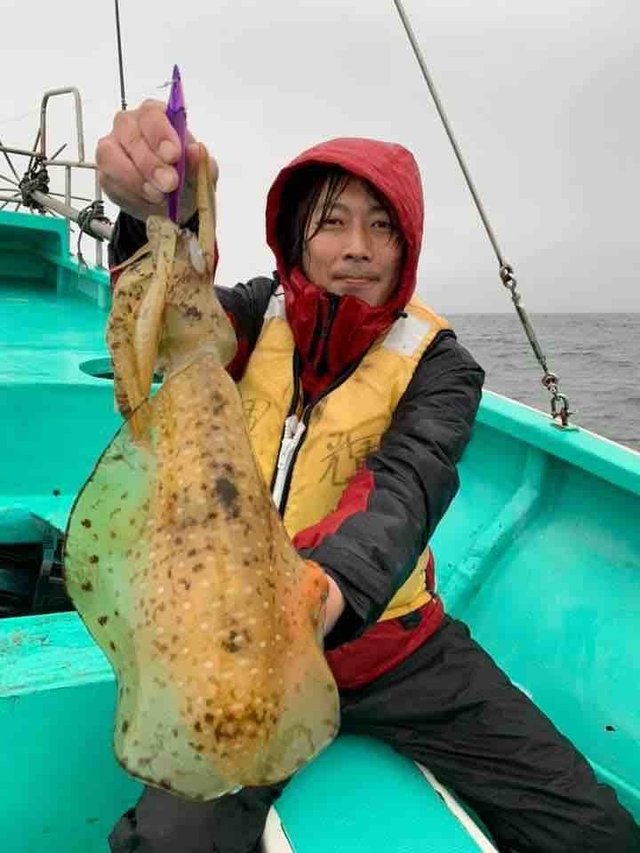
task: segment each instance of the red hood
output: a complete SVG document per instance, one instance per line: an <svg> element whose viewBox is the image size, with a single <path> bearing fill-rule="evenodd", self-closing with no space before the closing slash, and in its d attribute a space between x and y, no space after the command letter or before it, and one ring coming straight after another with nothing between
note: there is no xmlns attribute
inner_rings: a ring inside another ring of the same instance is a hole
<svg viewBox="0 0 640 853"><path fill-rule="evenodd" d="M362 138L339 138L322 143L302 153L279 173L268 194L266 213L267 242L275 255L279 277L284 289L287 318L303 363L303 384L313 398L352 363L361 357L376 339L389 328L410 299L415 289L417 264L422 240L423 218L423 202L420 173L412 154L400 145ZM397 290L388 302L381 306L371 307L355 296L348 295L340 297L332 324L323 367L319 368L319 353L309 354L309 346L319 322L328 316L329 300L326 292L307 280L299 269L287 275L276 236L276 218L284 185L295 169L311 163L337 165L370 183L388 199L395 211L406 245L405 260Z"/></svg>

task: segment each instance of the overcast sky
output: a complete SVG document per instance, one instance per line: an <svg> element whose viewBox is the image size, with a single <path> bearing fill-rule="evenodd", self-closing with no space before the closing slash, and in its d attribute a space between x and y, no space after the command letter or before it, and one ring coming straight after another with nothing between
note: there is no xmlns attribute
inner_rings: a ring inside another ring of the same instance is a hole
<svg viewBox="0 0 640 853"><path fill-rule="evenodd" d="M323 139L345 135L370 136L400 142L413 151L423 172L427 219L418 293L441 312L509 310L508 296L499 283L495 261L399 21L392 0L155 0L120 0L129 106L147 97L166 98L167 90L158 87L169 78L174 61L181 66L192 131L207 144L220 163L219 205L220 283L229 284L273 269L264 238L263 215L265 194L279 167L304 148ZM638 83L640 79L640 4L635 0L405 0L407 10L506 256L515 267L526 306L535 311L640 311L640 250L637 207L640 190ZM0 137L5 144L29 147L36 132L41 94L48 88L77 84L83 95L87 156L92 158L97 139L108 131L119 97L112 2L66 0L54 6L41 0L19 3L1 0L2 82L0 89ZM58 142L72 140L70 102L61 102L51 111L51 152Z"/></svg>

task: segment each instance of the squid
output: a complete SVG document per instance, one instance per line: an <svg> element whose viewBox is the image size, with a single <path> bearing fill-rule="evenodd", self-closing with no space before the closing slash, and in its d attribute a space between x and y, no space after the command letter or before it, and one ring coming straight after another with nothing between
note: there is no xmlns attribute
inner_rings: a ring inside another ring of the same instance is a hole
<svg viewBox="0 0 640 853"><path fill-rule="evenodd" d="M191 800L209 800L245 787L284 780L325 748L339 731L338 691L323 654L323 620L327 589L326 575L315 563L301 559L290 542L253 453L238 390L225 368L237 350L234 329L214 293L215 199L209 156L201 145L197 184L199 235L180 228L170 217L152 216L147 221L148 244L124 264L116 283L107 325L107 341L113 364L116 403L125 420L79 493L69 519L64 556L67 589L84 623L110 662L118 680L113 745L118 762L133 777Z"/></svg>

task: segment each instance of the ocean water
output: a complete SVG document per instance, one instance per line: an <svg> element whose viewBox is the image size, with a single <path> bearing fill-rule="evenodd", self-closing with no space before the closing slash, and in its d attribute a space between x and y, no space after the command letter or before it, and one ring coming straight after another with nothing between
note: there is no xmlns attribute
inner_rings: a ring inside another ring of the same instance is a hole
<svg viewBox="0 0 640 853"><path fill-rule="evenodd" d="M549 368L559 379L560 390L568 397L573 423L640 451L640 313L628 314L549 314L531 315L531 320ZM550 396L541 383L542 373L514 310L511 314L447 315L459 339L486 371L486 388L550 413Z"/></svg>

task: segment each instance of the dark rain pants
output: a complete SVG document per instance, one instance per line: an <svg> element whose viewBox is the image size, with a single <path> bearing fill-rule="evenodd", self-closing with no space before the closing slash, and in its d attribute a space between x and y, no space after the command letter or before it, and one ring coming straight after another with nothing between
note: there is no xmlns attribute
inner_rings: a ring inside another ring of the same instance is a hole
<svg viewBox="0 0 640 853"><path fill-rule="evenodd" d="M460 622L447 617L442 627L399 666L363 688L341 693L342 731L379 738L432 771L438 779L474 809L491 833L500 851L535 851L539 853L596 853L640 853L640 828L620 805L612 789L597 782L588 763L470 637L468 629ZM285 785L250 789L206 803L191 803L161 790L147 788L135 808L124 814L110 836L111 853L252 853L257 847L269 809ZM425 820L425 840L430 832Z"/></svg>

